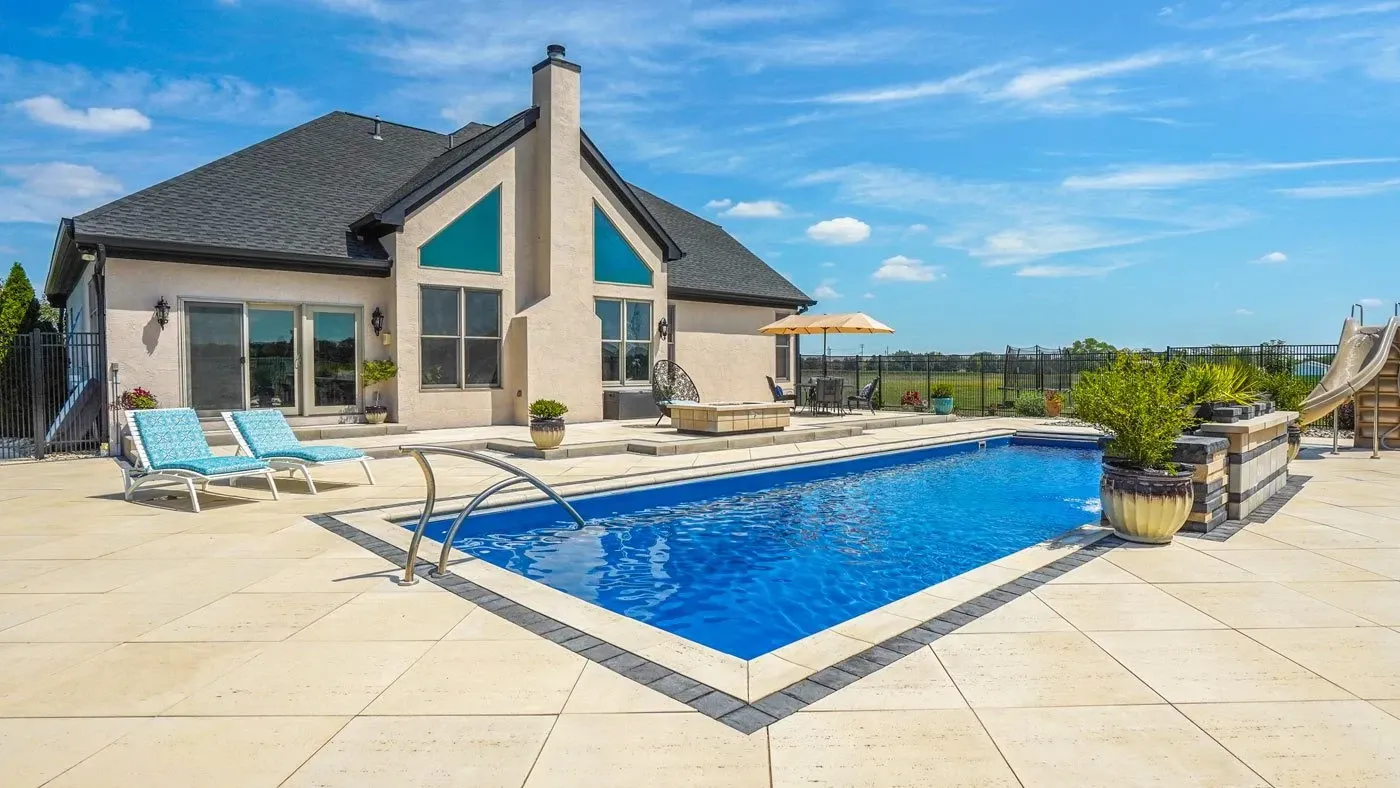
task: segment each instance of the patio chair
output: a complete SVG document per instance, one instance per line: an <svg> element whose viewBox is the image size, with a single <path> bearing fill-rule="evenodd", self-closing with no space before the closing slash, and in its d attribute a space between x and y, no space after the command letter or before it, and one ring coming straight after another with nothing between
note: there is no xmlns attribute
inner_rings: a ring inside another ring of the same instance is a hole
<svg viewBox="0 0 1400 788"><path fill-rule="evenodd" d="M852 411L863 405L868 408L872 413L877 412L873 401L879 388L880 378L876 377L862 388L857 394L853 395L848 398L848 405Z"/></svg>
<svg viewBox="0 0 1400 788"><path fill-rule="evenodd" d="M138 488L153 482L182 483L189 491L193 513L201 512L195 485L197 481L205 490L210 482L228 481L251 476L265 476L275 501L280 499L275 483L273 468L266 462L252 457L214 456L203 433L194 410L183 408L124 411L137 458L137 466L123 468L124 499L130 501Z"/></svg>
<svg viewBox="0 0 1400 788"><path fill-rule="evenodd" d="M369 463L370 459L362 450L340 446L305 446L297 438L281 412L275 408L221 413L224 420L237 441L240 453L265 462L275 470L286 470L293 475L299 471L303 476L310 492L314 495L317 491L310 472L312 468L326 467L359 462L372 486L375 482Z"/></svg>
<svg viewBox="0 0 1400 788"><path fill-rule="evenodd" d="M776 384L772 376L766 376L767 382L773 397L773 402L792 402L795 406L797 396L796 391L790 392L784 392L782 388Z"/></svg>
<svg viewBox="0 0 1400 788"><path fill-rule="evenodd" d="M845 382L842 378L818 378L816 382L815 401L816 409L825 412L834 411L840 415L843 405L842 394Z"/></svg>
<svg viewBox="0 0 1400 788"><path fill-rule="evenodd" d="M652 393L654 402L661 412L655 424L659 426L661 419L670 416L669 405L673 403L680 404L699 404L700 395L693 381L681 367L668 359L657 360L652 371Z"/></svg>

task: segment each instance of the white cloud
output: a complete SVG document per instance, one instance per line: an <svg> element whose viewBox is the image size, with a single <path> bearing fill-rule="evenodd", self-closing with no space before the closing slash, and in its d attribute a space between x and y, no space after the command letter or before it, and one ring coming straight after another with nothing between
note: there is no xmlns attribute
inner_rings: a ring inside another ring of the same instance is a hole
<svg viewBox="0 0 1400 788"><path fill-rule="evenodd" d="M1263 255L1253 262L1264 264L1280 264L1285 262L1289 259L1287 255L1280 251L1275 251Z"/></svg>
<svg viewBox="0 0 1400 788"><path fill-rule="evenodd" d="M75 130L106 133L117 133L147 130L151 128L151 120L136 109L95 107L80 109L71 107L60 99L50 95L39 95L16 102L15 106L36 122Z"/></svg>
<svg viewBox="0 0 1400 788"><path fill-rule="evenodd" d="M1101 174L1069 176L1062 183L1063 188L1078 190L1141 190L1168 189L1209 182L1260 175L1267 173L1297 171L1321 168L1393 163L1400 160L1393 157L1380 158L1352 158L1289 162L1217 163L1138 165L1115 168Z"/></svg>
<svg viewBox="0 0 1400 788"><path fill-rule="evenodd" d="M1384 303L1380 298L1362 298L1356 302L1367 308L1380 308Z"/></svg>
<svg viewBox="0 0 1400 788"><path fill-rule="evenodd" d="M1235 310L1235 314L1241 316L1251 316L1255 313L1253 311L1245 308L1239 308Z"/></svg>
<svg viewBox="0 0 1400 788"><path fill-rule="evenodd" d="M90 166L63 162L48 162L23 165L9 165L0 167L0 174L15 183L0 184L0 222L24 222L53 223L63 216L77 213L116 195L123 190L122 183Z"/></svg>
<svg viewBox="0 0 1400 788"><path fill-rule="evenodd" d="M859 243L868 239L871 233L869 225L852 217L841 217L819 222L807 228L806 235L813 240L823 243L837 245L846 245Z"/></svg>
<svg viewBox="0 0 1400 788"><path fill-rule="evenodd" d="M926 224L916 223L909 226L906 231L907 234L915 235L928 232L929 228Z"/></svg>
<svg viewBox="0 0 1400 788"><path fill-rule="evenodd" d="M820 265L821 268L828 269L836 267L837 263L828 261L826 262L822 262Z"/></svg>
<svg viewBox="0 0 1400 788"><path fill-rule="evenodd" d="M865 292L862 297L865 299L872 299L877 298L873 292Z"/></svg>
<svg viewBox="0 0 1400 788"><path fill-rule="evenodd" d="M705 208L711 210L719 210L729 208L733 203L731 199L725 198L723 199L713 199L706 203Z"/></svg>
<svg viewBox="0 0 1400 788"><path fill-rule="evenodd" d="M1016 271L1016 276L1036 278L1058 278L1099 277L1120 269L1127 267L1126 262L1096 266L1050 265L1041 264L1024 266Z"/></svg>
<svg viewBox="0 0 1400 788"><path fill-rule="evenodd" d="M816 98L815 102L830 104L872 104L904 101L955 94L986 93L991 89L984 78L1005 69L1005 65L994 65L974 69L940 80L901 86L895 86L830 94Z"/></svg>
<svg viewBox="0 0 1400 788"><path fill-rule="evenodd" d="M1277 193L1300 199L1337 199L1370 196L1400 190L1400 178L1376 181L1341 184L1323 185L1278 189Z"/></svg>
<svg viewBox="0 0 1400 788"><path fill-rule="evenodd" d="M836 280L832 279L825 279L815 288L812 294L816 299L823 300L837 299L843 297L834 287Z"/></svg>
<svg viewBox="0 0 1400 788"><path fill-rule="evenodd" d="M1113 60L1081 63L1064 66L1029 69L1021 73L1005 85L1001 92L1004 97L1022 100L1037 99L1070 87L1078 83L1150 69L1188 59L1188 54L1181 52L1162 50L1136 54Z"/></svg>
<svg viewBox="0 0 1400 788"><path fill-rule="evenodd" d="M789 207L780 202L768 200L749 202L741 201L734 204L721 212L722 216L737 218L781 218L788 213Z"/></svg>
<svg viewBox="0 0 1400 788"><path fill-rule="evenodd" d="M925 282L935 281L946 277L940 267L928 265L921 260L912 258L902 255L896 255L885 259L873 275L872 279L884 281Z"/></svg>
<svg viewBox="0 0 1400 788"><path fill-rule="evenodd" d="M1268 23L1298 21L1318 21L1346 17L1384 14L1400 10L1400 2L1387 1L1356 5L1350 4L1322 4L1301 6L1274 13L1257 15L1251 20L1257 23Z"/></svg>

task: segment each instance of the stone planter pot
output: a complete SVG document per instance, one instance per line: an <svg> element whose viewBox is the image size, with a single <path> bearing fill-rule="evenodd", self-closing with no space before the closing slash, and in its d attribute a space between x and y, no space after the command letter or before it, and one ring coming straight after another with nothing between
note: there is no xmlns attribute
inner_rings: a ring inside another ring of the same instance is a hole
<svg viewBox="0 0 1400 788"><path fill-rule="evenodd" d="M938 415L948 415L952 414L954 407L954 400L950 397L945 398L934 398L931 400L933 407L934 413Z"/></svg>
<svg viewBox="0 0 1400 788"><path fill-rule="evenodd" d="M365 408L365 418L367 423L376 425L385 423L388 416L388 411L387 407L381 406L369 406Z"/></svg>
<svg viewBox="0 0 1400 788"><path fill-rule="evenodd" d="M1297 422L1290 422L1287 427L1288 458L1290 462L1296 459L1301 449L1302 428Z"/></svg>
<svg viewBox="0 0 1400 788"><path fill-rule="evenodd" d="M557 448L563 441L565 434L565 421L561 418L556 419L532 419L530 423L530 437L536 448L543 450Z"/></svg>
<svg viewBox="0 0 1400 788"><path fill-rule="evenodd" d="M1134 542L1166 545L1185 522L1193 503L1192 466L1179 465L1175 473L1164 471L1146 471L1124 467L1112 461L1102 463L1101 498L1104 514L1120 538Z"/></svg>

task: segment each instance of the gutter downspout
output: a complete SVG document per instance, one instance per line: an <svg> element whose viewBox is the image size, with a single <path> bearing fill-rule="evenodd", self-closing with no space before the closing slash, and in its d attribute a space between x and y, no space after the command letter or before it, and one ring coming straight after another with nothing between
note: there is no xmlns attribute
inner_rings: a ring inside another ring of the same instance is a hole
<svg viewBox="0 0 1400 788"><path fill-rule="evenodd" d="M96 308L97 325L93 327L98 334L100 343L98 364L106 380L103 389L103 410L107 423L109 456L117 457L121 456L120 426L116 414L117 393L116 389L117 381L114 373L108 366L108 348L106 286L105 270L107 259L106 244L98 244L92 280L97 303Z"/></svg>

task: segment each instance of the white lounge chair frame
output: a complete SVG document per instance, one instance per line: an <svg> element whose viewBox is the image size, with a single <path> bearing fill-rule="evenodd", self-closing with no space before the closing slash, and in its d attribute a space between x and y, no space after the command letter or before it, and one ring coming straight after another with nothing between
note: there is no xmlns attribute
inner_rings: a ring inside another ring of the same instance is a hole
<svg viewBox="0 0 1400 788"><path fill-rule="evenodd" d="M206 489L211 482L224 481L231 482L237 478L261 476L266 478L274 500L281 500L275 482L274 469L270 466L266 468L211 475L180 469L150 470L150 461L137 421L133 417L133 411L123 411L139 464L134 467L123 467L124 499L129 502L137 489L152 483L183 484L188 491L193 513L201 513L195 484L200 483L200 489Z"/></svg>
<svg viewBox="0 0 1400 788"><path fill-rule="evenodd" d="M318 494L310 470L315 467L327 467L352 463L360 463L371 486L377 484L369 464L371 458L367 456L318 462L313 462L290 457L257 457L247 443L246 439L233 418L233 412L221 412L222 417L238 443L238 453L267 463L276 470L286 470L292 478L299 471L302 475L311 494Z"/></svg>

